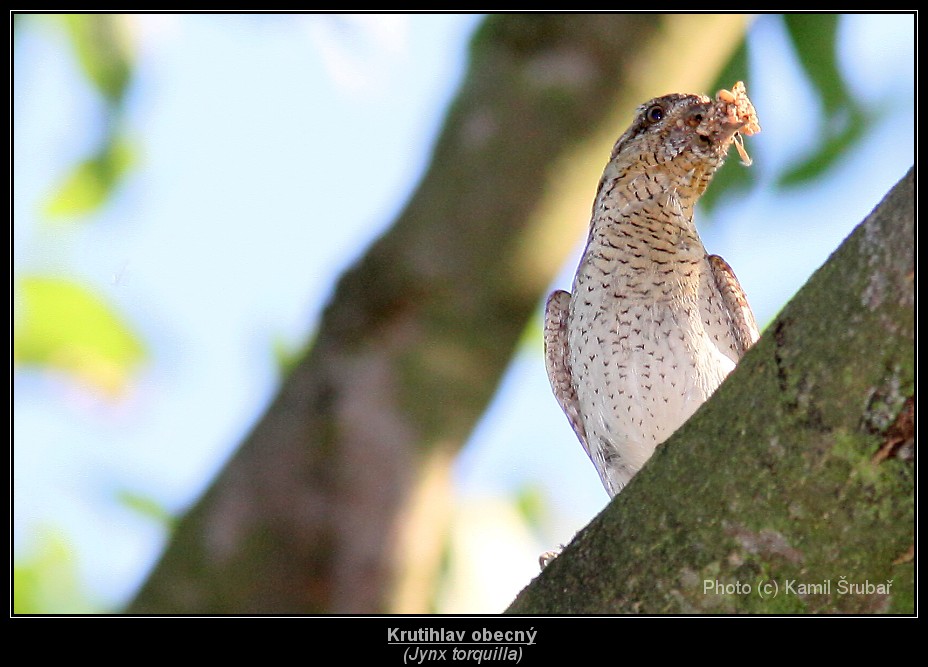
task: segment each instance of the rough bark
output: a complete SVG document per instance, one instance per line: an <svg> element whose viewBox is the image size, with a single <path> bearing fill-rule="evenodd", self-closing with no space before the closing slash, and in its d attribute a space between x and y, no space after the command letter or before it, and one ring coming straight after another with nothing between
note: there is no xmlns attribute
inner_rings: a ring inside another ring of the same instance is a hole
<svg viewBox="0 0 928 667"><path fill-rule="evenodd" d="M282 386L278 396L213 485L179 525L161 561L128 610L137 613L258 613L427 611L429 583L440 563L442 506L436 499L451 460L488 403L528 319L587 222L592 193L611 145L639 101L672 90L705 90L743 33L744 18L732 16L667 16L653 15L502 16L489 18L473 39L470 70L435 149L431 167L393 228L342 278L310 351ZM376 176L376 165L359 165L360 178ZM580 182L580 195L567 193Z"/></svg>
<svg viewBox="0 0 928 667"><path fill-rule="evenodd" d="M914 613L914 394L914 174L909 172L796 295L715 395L657 453L633 481L510 606L509 613Z"/></svg>

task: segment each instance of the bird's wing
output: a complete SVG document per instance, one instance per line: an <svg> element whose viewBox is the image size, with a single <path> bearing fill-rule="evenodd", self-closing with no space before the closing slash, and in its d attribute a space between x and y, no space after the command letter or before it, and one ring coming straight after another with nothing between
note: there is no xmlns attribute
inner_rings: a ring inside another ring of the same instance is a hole
<svg viewBox="0 0 928 667"><path fill-rule="evenodd" d="M729 264L722 257L715 255L710 255L709 260L713 276L717 287L721 295L724 305L731 316L731 320L735 337L740 348L739 357L743 355L756 341L759 337L759 331L752 311L738 280Z"/></svg>
<svg viewBox="0 0 928 667"><path fill-rule="evenodd" d="M581 417L576 391L571 376L568 347L567 323L570 298L570 293L558 289L549 296L545 309L544 334L545 362L547 374L556 399L567 416L585 451L589 454L585 430Z"/></svg>

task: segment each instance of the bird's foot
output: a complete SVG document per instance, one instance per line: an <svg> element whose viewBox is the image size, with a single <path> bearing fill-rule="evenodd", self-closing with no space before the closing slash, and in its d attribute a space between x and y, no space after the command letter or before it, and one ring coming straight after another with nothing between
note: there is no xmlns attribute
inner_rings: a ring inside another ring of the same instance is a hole
<svg viewBox="0 0 928 667"><path fill-rule="evenodd" d="M560 555L564 548L564 545L560 545L558 549L543 552L539 557L539 562L540 570L543 570Z"/></svg>

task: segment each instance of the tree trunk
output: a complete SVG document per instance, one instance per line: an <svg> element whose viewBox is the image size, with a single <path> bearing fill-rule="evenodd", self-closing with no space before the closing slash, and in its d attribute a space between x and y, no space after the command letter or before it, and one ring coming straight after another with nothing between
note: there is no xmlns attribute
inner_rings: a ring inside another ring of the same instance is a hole
<svg viewBox="0 0 928 667"><path fill-rule="evenodd" d="M287 379L273 403L207 493L180 523L161 561L127 611L138 613L365 613L429 611L431 584L441 562L449 463L488 404L529 317L588 221L591 196L613 142L642 98L672 90L704 90L742 37L746 19L735 16L668 16L648 15L502 15L489 18L473 38L470 70L435 149L431 167L394 227L341 279L311 350ZM347 176L364 183L376 161ZM581 195L567 193L579 183Z"/></svg>
<svg viewBox="0 0 928 667"><path fill-rule="evenodd" d="M510 606L509 613L904 613L914 613L914 177L911 170L791 301L714 396L662 447L629 485Z"/></svg>

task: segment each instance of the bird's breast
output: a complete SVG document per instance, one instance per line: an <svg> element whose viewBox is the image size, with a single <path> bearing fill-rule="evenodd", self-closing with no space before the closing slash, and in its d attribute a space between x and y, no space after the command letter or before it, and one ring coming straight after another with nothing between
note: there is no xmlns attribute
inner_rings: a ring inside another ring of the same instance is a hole
<svg viewBox="0 0 928 667"><path fill-rule="evenodd" d="M724 350L732 342L712 329L703 266L686 264L649 271L614 271L605 275L609 279L597 280L596 270L590 270L576 282L569 314L568 334L571 365L579 406L592 448L611 449L630 470L638 470L651 455L656 445L668 438L710 396L735 365Z"/></svg>

